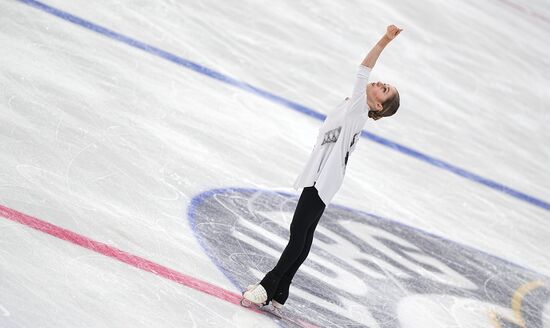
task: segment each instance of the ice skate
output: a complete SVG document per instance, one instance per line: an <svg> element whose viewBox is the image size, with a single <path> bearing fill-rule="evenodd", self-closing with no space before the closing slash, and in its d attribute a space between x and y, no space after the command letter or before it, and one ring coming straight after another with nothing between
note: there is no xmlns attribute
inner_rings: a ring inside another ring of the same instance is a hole
<svg viewBox="0 0 550 328"><path fill-rule="evenodd" d="M253 306L251 305L253 304L244 298L244 293L251 290L252 289L256 287L259 283L256 284L250 285L246 288L246 291L242 292L243 297L241 298L241 302L240 302L242 306L247 307Z"/></svg>
<svg viewBox="0 0 550 328"><path fill-rule="evenodd" d="M248 286L246 291L243 293L243 297L241 300L241 305L245 307L249 307L253 306L260 307L266 304L267 298L267 293L265 289L262 285L258 283L258 284Z"/></svg>
<svg viewBox="0 0 550 328"><path fill-rule="evenodd" d="M283 318L283 313L282 309L284 305L274 300L273 299L269 305L266 305L261 308L261 309L274 315L280 318Z"/></svg>

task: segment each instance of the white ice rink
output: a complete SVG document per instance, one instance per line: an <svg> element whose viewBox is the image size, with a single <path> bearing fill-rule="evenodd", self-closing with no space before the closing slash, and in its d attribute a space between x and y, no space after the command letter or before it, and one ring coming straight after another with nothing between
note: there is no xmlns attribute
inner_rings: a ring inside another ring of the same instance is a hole
<svg viewBox="0 0 550 328"><path fill-rule="evenodd" d="M426 1L125 1L0 0L0 327L401 327L550 328L550 2L542 0ZM270 269L282 249L298 192L290 188L311 150L323 115L350 93L357 65L391 22L405 30L383 53L371 77L397 86L401 96L401 109L393 118L367 122L364 135L350 160L343 186L322 219L310 257L296 277L286 309L290 319L283 321L238 306L239 292Z"/></svg>

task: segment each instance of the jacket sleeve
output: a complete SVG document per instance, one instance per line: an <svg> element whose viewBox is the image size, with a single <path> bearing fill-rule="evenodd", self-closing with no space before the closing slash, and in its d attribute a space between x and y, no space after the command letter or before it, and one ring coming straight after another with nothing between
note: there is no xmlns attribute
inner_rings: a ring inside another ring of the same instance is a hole
<svg viewBox="0 0 550 328"><path fill-rule="evenodd" d="M350 112L358 110L363 110L368 109L366 96L366 89L371 71L371 69L365 66L360 65L357 72L352 94L347 108L347 112Z"/></svg>
<svg viewBox="0 0 550 328"><path fill-rule="evenodd" d="M363 96L361 95L365 94L371 70L370 68L362 65L360 65L357 72L355 81L352 94L352 99L358 96Z"/></svg>

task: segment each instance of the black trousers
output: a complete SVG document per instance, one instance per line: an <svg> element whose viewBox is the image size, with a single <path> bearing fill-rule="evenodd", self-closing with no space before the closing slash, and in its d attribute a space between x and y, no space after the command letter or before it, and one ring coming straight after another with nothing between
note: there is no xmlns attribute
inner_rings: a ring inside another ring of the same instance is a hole
<svg viewBox="0 0 550 328"><path fill-rule="evenodd" d="M313 240L315 229L325 209L325 205L319 196L316 188L314 186L304 188L298 202L290 227L290 234L289 241L282 254L276 266L264 277L260 283L267 290L268 302L273 299L284 305L288 296L288 291L293 278L299 268L308 256Z"/></svg>

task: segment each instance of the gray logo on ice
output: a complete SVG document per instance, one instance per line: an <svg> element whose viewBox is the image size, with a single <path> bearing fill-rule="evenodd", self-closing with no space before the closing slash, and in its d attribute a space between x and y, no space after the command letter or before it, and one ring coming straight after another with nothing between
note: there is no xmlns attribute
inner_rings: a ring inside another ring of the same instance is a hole
<svg viewBox="0 0 550 328"><path fill-rule="evenodd" d="M377 216L339 206L329 206L320 221L310 255L294 279L289 300L285 306L286 314L297 323L300 319L321 327L444 327L505 327L542 328L550 322L550 301L549 279L541 275L477 250ZM242 189L220 189L202 193L193 199L189 212L191 223L197 237L209 255L232 282L241 289L251 282L256 282L273 267L287 242L289 225L297 200L297 196L269 191ZM283 326L293 325L288 321L280 321Z"/></svg>

